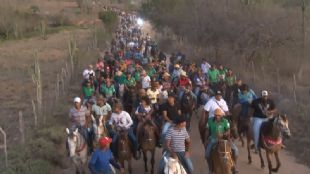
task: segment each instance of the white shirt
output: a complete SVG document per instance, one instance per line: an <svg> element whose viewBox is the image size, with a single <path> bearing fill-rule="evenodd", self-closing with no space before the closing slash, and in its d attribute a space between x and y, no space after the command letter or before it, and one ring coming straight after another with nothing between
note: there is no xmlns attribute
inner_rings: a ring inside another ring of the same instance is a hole
<svg viewBox="0 0 310 174"><path fill-rule="evenodd" d="M93 74L94 77L95 75L95 74L94 70L90 69L92 70L86 69L83 71L83 78L87 80L88 78L89 80L89 75L92 74Z"/></svg>
<svg viewBox="0 0 310 174"><path fill-rule="evenodd" d="M150 84L151 80L149 76L148 75L144 77L142 77L142 82L141 80L142 86L142 88L145 89L150 87Z"/></svg>
<svg viewBox="0 0 310 174"><path fill-rule="evenodd" d="M115 125L113 126L118 127L128 129L133 125L133 122L129 114L125 111L121 111L121 113L120 114L114 113L111 114L111 118L109 122L110 125Z"/></svg>
<svg viewBox="0 0 310 174"><path fill-rule="evenodd" d="M202 72L205 74L207 74L209 70L211 67L211 65L209 63L205 62L206 63L202 63L201 66Z"/></svg>
<svg viewBox="0 0 310 174"><path fill-rule="evenodd" d="M209 112L209 118L213 118L214 116L214 111L219 108L220 109L221 109L223 113L229 111L226 101L223 99L222 99L219 101L216 100L215 97L213 97L205 104L204 109L205 111Z"/></svg>

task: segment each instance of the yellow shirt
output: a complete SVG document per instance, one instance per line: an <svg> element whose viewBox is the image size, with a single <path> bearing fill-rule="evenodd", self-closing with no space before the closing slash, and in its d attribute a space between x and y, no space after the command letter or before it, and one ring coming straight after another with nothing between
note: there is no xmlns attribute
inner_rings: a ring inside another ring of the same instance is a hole
<svg viewBox="0 0 310 174"><path fill-rule="evenodd" d="M147 95L150 99L152 104L158 103L157 102L157 97L160 93L158 89L157 89L154 91L153 91L150 89L147 90Z"/></svg>

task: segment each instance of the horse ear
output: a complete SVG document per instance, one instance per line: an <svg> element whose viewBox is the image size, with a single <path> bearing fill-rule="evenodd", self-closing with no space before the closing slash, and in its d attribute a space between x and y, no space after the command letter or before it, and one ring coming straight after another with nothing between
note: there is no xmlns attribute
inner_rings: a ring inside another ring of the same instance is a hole
<svg viewBox="0 0 310 174"><path fill-rule="evenodd" d="M66 129L66 132L69 136L70 132L70 131L67 127Z"/></svg>
<svg viewBox="0 0 310 174"><path fill-rule="evenodd" d="M76 135L78 134L78 129L77 127L73 133Z"/></svg>

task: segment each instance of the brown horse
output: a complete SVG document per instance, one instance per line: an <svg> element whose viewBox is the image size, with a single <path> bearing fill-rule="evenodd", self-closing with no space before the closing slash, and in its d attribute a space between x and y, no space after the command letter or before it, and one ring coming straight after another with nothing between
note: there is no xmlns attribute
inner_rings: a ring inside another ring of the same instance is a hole
<svg viewBox="0 0 310 174"><path fill-rule="evenodd" d="M131 174L132 172L131 160L132 158L132 151L131 147L132 147L128 137L128 132L124 130L120 130L122 131L119 131L119 136L117 146L117 158L121 164L124 169L125 167L125 161L129 162L128 163L128 172Z"/></svg>
<svg viewBox="0 0 310 174"><path fill-rule="evenodd" d="M140 141L139 143L143 153L143 156L145 168L145 172L148 172L148 167L147 165L148 161L147 156L147 152L151 152L151 174L154 174L154 165L155 161L154 156L155 158L156 142L157 140L156 135L156 131L152 124L153 123L146 122L143 126L142 132L139 139Z"/></svg>
<svg viewBox="0 0 310 174"><path fill-rule="evenodd" d="M249 108L247 116L241 116L240 113L242 108L241 104L237 104L233 107L232 114L232 118L237 124L239 138L242 144L242 147L244 147L244 141L243 136L246 136L247 142L248 160L249 163L252 163L252 159L250 153L250 145L252 138L253 140L253 135L251 121L251 117L253 116L254 110L251 108Z"/></svg>
<svg viewBox="0 0 310 174"><path fill-rule="evenodd" d="M282 142L284 137L285 138L290 138L291 134L288 124L289 124L288 120L286 115L280 115L280 114L276 116L263 123L260 130L260 142L259 149L258 149L261 162L261 166L263 169L264 165L265 167L261 152L261 148L265 149L266 151L266 157L268 162L269 174L273 172L277 172L281 165L279 157L279 152L282 148L283 146ZM276 159L276 167L272 168L271 156L273 153Z"/></svg>
<svg viewBox="0 0 310 174"><path fill-rule="evenodd" d="M219 140L218 144L216 145L214 150L212 150L210 158L211 158L211 171L216 174L231 174L234 166L234 163L232 157L232 152L230 142L227 140L221 139L223 140Z"/></svg>

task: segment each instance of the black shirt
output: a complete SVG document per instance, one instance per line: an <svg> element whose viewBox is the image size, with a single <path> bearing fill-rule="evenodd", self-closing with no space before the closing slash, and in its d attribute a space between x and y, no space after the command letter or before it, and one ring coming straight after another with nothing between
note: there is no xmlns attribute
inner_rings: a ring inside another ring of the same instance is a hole
<svg viewBox="0 0 310 174"><path fill-rule="evenodd" d="M252 103L252 106L254 110L254 115L252 116L259 118L267 118L266 112L272 110L276 109L275 108L275 105L273 101L271 99L267 99L267 100L265 103L262 98L257 98L259 99L255 99Z"/></svg>
<svg viewBox="0 0 310 174"><path fill-rule="evenodd" d="M181 116L180 115L178 112L180 109L180 105L177 103L175 103L172 107L167 101L166 103L162 105L162 111L167 111L167 116L170 120L174 121L174 120L177 116Z"/></svg>

